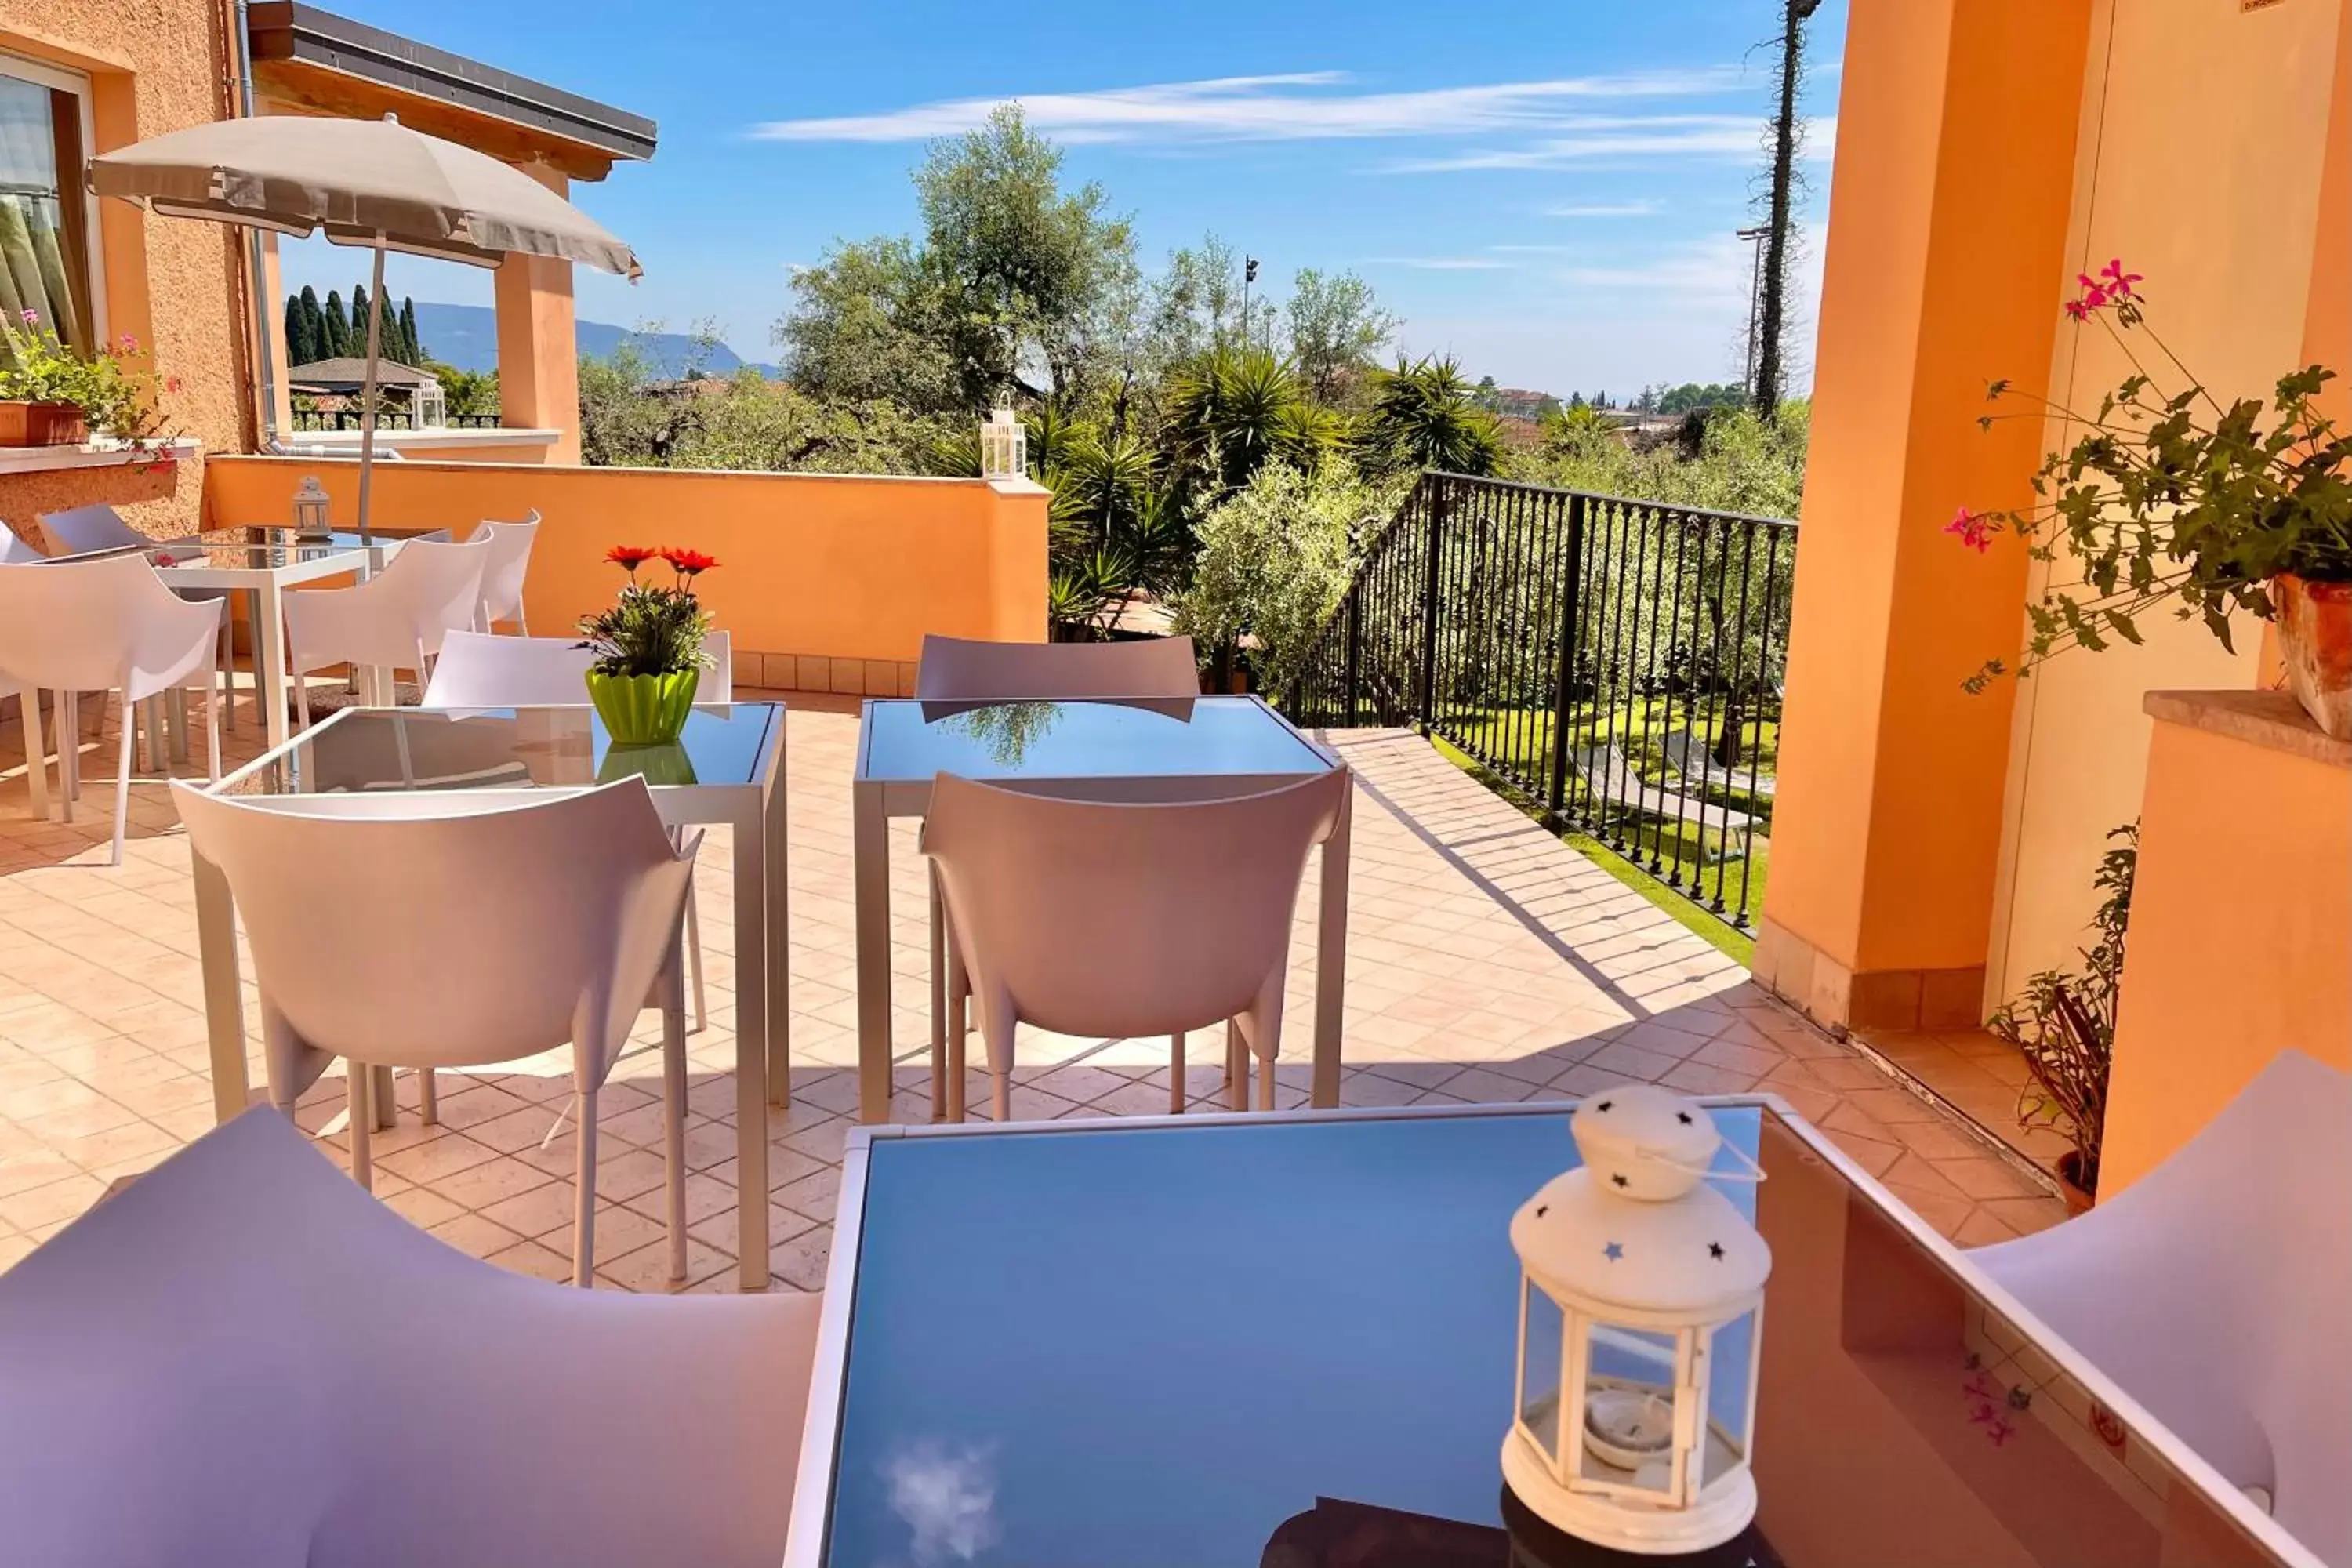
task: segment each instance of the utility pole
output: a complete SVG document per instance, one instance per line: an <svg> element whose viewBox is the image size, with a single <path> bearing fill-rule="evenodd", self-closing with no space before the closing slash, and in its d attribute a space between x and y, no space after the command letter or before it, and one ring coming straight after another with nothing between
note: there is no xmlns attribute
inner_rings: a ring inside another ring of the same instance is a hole
<svg viewBox="0 0 2352 1568"><path fill-rule="evenodd" d="M1790 221L1799 130L1795 110L1802 68L1802 24L1818 10L1822 0L1786 0L1779 77L1780 100L1775 120L1767 237L1764 245L1758 353L1753 391L1757 408L1769 414L1780 402L1786 373L1781 341L1785 317L1784 297L1789 257Z"/></svg>
<svg viewBox="0 0 2352 1568"><path fill-rule="evenodd" d="M1736 230L1736 238L1751 245L1751 301L1746 338L1746 366L1743 384L1752 406L1757 401L1757 376L1759 348L1759 313L1761 299L1763 252L1761 243L1770 233L1768 226L1757 226Z"/></svg>
<svg viewBox="0 0 2352 1568"><path fill-rule="evenodd" d="M1243 319L1242 323L1243 344L1245 349L1252 346L1250 329L1251 319L1250 300L1250 290L1259 269L1259 259L1245 254L1244 262L1244 289Z"/></svg>

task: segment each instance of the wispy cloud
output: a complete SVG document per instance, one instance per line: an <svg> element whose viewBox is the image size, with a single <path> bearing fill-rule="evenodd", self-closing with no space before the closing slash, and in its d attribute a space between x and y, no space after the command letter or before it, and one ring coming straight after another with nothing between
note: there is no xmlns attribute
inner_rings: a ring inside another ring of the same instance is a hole
<svg viewBox="0 0 2352 1568"><path fill-rule="evenodd" d="M1364 258L1360 266L1390 266L1425 270L1492 270L1507 268L1517 264L1485 256L1460 256L1456 257L1378 257ZM1495 250L1510 247L1495 247Z"/></svg>
<svg viewBox="0 0 2352 1568"><path fill-rule="evenodd" d="M1066 143L1157 141L1256 141L1418 137L1565 129L1567 105L1596 100L1703 96L1738 90L1747 80L1739 67L1721 66L1401 91L1358 90L1349 72L1327 70L1248 76L1090 90L945 100L865 115L767 121L750 128L754 139L814 142L903 142L959 133L979 125L1001 102L1018 102L1032 126ZM1745 124L1752 146L1754 121Z"/></svg>
<svg viewBox="0 0 2352 1568"><path fill-rule="evenodd" d="M1591 120L1566 126L1570 133L1546 137L1519 147L1478 150L1441 156L1401 160L1386 165L1387 174L1418 174L1493 170L1547 170L1582 165L1603 160L1679 158L1733 160L1755 157L1759 147L1762 121L1748 116L1660 116L1609 121ZM1832 117L1808 121L1804 156L1809 160L1828 159L1834 148L1836 122Z"/></svg>
<svg viewBox="0 0 2352 1568"><path fill-rule="evenodd" d="M1620 203L1558 205L1541 209L1545 216L1571 219L1613 219L1654 216L1664 210L1664 203L1654 199L1642 199Z"/></svg>
<svg viewBox="0 0 2352 1568"><path fill-rule="evenodd" d="M924 1567L948 1562L969 1562L995 1542L999 1533L994 1513L996 1477L992 1452L969 1446L953 1448L926 1438L893 1453L882 1466L892 1510L909 1528L912 1560Z"/></svg>

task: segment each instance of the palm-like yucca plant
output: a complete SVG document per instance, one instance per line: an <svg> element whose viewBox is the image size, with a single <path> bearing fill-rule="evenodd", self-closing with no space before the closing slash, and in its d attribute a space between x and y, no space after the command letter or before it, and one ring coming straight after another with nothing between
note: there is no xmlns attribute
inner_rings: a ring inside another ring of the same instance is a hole
<svg viewBox="0 0 2352 1568"><path fill-rule="evenodd" d="M1456 360L1431 356L1414 362L1401 358L1394 369L1375 372L1372 405L1362 425L1362 443L1372 466L1391 471L1428 469L1472 475L1492 474L1502 458L1502 437L1494 417L1475 402L1475 387L1464 377Z"/></svg>
<svg viewBox="0 0 2352 1568"><path fill-rule="evenodd" d="M1184 459L1228 489L1241 487L1268 459L1280 455L1307 460L1302 445L1313 445L1335 427L1317 419L1290 363L1263 349L1217 349L1174 377L1169 418L1176 449Z"/></svg>

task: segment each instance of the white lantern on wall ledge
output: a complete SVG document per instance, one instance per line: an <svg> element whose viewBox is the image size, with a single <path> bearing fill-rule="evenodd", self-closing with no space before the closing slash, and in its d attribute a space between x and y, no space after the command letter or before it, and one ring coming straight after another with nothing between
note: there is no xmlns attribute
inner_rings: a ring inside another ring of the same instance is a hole
<svg viewBox="0 0 2352 1568"><path fill-rule="evenodd" d="M1735 1537L1753 1520L1758 1500L1749 1465L1765 1283L1770 1270L1770 1249L1735 1204L1706 1180L1724 1140L1705 1107L1657 1086L1634 1085L1587 1098L1571 1115L1570 1129L1583 1164L1551 1180L1516 1213L1509 1234L1522 1268L1516 1413L1501 1453L1508 1489L1538 1517L1571 1536L1617 1550L1654 1554L1700 1552ZM1754 1162L1742 1155L1746 1179L1761 1179Z"/></svg>
<svg viewBox="0 0 2352 1568"><path fill-rule="evenodd" d="M304 475L293 498L296 533L300 537L308 539L327 538L332 531L330 517L331 499L316 475Z"/></svg>
<svg viewBox="0 0 2352 1568"><path fill-rule="evenodd" d="M989 479L1026 478L1025 431L1010 407L999 407L981 425L980 438L982 477Z"/></svg>

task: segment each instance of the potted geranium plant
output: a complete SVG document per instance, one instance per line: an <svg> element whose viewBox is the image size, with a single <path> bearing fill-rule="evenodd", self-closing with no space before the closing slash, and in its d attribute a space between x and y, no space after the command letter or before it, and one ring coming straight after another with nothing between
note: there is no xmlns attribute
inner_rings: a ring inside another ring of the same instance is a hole
<svg viewBox="0 0 2352 1568"><path fill-rule="evenodd" d="M36 446L79 443L92 432L139 446L158 436L162 420L148 394L152 379L144 350L127 333L111 347L86 355L63 342L34 310L25 310L14 320L0 312L0 446Z"/></svg>
<svg viewBox="0 0 2352 1568"><path fill-rule="evenodd" d="M659 745L677 741L685 725L707 658L703 646L711 621L694 593L694 578L719 564L713 556L688 549L615 546L605 558L629 574L614 605L579 621L584 647L596 654L586 679L590 698L615 745ZM636 569L656 558L668 564L675 575L671 584L639 582Z"/></svg>
<svg viewBox="0 0 2352 1568"><path fill-rule="evenodd" d="M2137 616L2165 605L2182 619L2199 618L2226 647L2232 646L2229 615L2238 609L2277 624L2290 682L2306 711L2331 736L2352 736L2352 432L2339 432L2315 402L2335 372L2315 365L2279 378L2271 399L2238 398L2225 405L2193 377L2147 321L2140 276L2116 261L2080 282L2082 291L2064 307L2078 326L2101 325L2123 349L2135 372L2087 415L2039 398L2032 417L2056 411L2084 430L2070 450L2048 454L2033 479L2035 503L2021 510L1960 510L1945 531L1981 552L2004 531L2024 538L2036 560L2056 561L2062 542L2080 581L2047 588L2027 607L2030 629L2019 675L2071 647L2099 650L2112 639L2140 643ZM1977 691L2008 670L2000 658L1988 661L1967 683ZM2014 394L2006 381L1991 384L1993 401Z"/></svg>

